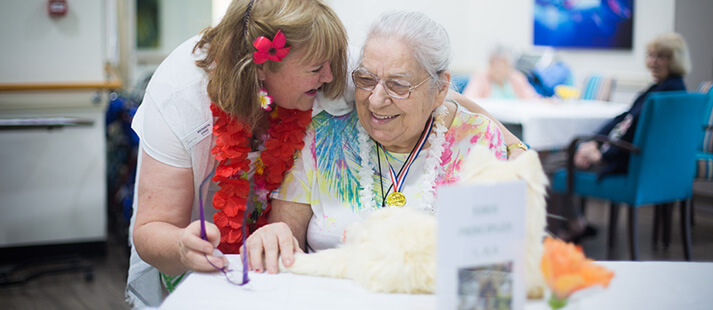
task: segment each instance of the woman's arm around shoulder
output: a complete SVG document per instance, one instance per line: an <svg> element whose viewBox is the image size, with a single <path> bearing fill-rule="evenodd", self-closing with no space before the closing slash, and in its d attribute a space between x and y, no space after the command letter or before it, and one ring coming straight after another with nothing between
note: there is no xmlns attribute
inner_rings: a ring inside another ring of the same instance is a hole
<svg viewBox="0 0 713 310"><path fill-rule="evenodd" d="M450 98L454 100L471 112L485 115L489 118L495 123L502 133L504 138L506 146L515 145L522 141L513 134L501 123L497 119L476 103L474 101L455 91L451 90L448 94L448 98ZM514 159L526 151L520 148L514 148L508 155L508 159Z"/></svg>
<svg viewBox="0 0 713 310"><path fill-rule="evenodd" d="M475 73L470 77L466 86L463 90L463 95L472 98L479 98L488 97L490 92L490 82L486 74L482 73Z"/></svg>

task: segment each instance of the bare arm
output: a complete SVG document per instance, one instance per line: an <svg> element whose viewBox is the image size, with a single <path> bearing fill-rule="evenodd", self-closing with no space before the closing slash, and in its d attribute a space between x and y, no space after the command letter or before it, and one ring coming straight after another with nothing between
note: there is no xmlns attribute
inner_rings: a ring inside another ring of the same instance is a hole
<svg viewBox="0 0 713 310"><path fill-rule="evenodd" d="M297 240L301 249L306 251L306 238L308 225L313 213L310 205L274 199L272 202L272 211L269 218L269 222L273 223L280 222L286 223L290 228L294 236Z"/></svg>
<svg viewBox="0 0 713 310"><path fill-rule="evenodd" d="M179 168L164 164L142 152L142 162L140 171L136 220L133 233L134 245L141 258L164 273L170 275L178 275L189 270L204 271L216 270L206 260L204 253L218 266L223 266L226 262L224 258L212 257L213 249L219 244L220 234L216 226L210 223L206 223L206 231L210 242L200 239L200 226L198 221L189 225L193 198L193 172L191 168Z"/></svg>
<svg viewBox="0 0 713 310"><path fill-rule="evenodd" d="M268 219L269 224L262 227L253 233L247 240L247 246L250 270L261 272L266 269L268 273L276 273L278 270L278 259L281 255L283 265L290 266L294 263L294 253L306 251L306 236L308 225L313 213L312 214L311 205L272 199L271 213Z"/></svg>
<svg viewBox="0 0 713 310"><path fill-rule="evenodd" d="M480 106L472 100L455 91L450 90L448 94L448 98L451 98L467 109L472 112L481 114L485 115L489 118L494 121L500 130L503 134L506 145L510 145L522 142L521 140L511 133L502 123ZM508 158L513 159L522 154L524 150L517 148L512 150L509 154Z"/></svg>

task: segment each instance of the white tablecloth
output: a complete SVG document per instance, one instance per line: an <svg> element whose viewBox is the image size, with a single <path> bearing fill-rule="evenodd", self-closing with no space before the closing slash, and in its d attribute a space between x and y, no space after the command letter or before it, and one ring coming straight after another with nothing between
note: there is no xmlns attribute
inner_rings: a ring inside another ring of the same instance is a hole
<svg viewBox="0 0 713 310"><path fill-rule="evenodd" d="M247 288L229 284L222 273L193 273L162 304L161 309L323 309L436 309L436 295L378 294L369 292L349 280L334 279L286 274L250 274L251 282ZM598 262L616 273L608 289L591 291L577 301L577 309L711 309L713 302L713 263L669 262ZM529 310L548 309L544 300L533 300L527 302L525 308ZM240 267L239 255L228 255L232 265Z"/></svg>
<svg viewBox="0 0 713 310"><path fill-rule="evenodd" d="M586 100L512 100L478 99L472 98L502 123L522 125L522 140L536 150L547 150L567 147L574 137L584 135L592 135L607 121L628 109L630 105L626 104Z"/></svg>

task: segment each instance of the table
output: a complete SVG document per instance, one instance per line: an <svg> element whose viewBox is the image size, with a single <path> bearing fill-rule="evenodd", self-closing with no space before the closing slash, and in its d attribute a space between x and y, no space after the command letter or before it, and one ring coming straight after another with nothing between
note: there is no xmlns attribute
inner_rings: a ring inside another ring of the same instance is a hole
<svg viewBox="0 0 713 310"><path fill-rule="evenodd" d="M566 148L574 137L584 135L592 135L607 121L629 109L629 104L616 103L590 100L562 100L550 99L532 100L478 99L473 98L474 101L484 108L502 123L522 126L522 134L520 138L532 148L538 150L548 150Z"/></svg>
<svg viewBox="0 0 713 310"><path fill-rule="evenodd" d="M193 273L160 305L162 309L305 309L436 309L436 295L381 294L369 292L349 280L303 276L285 273L273 275L251 273L251 287L245 288L229 284L221 273ZM709 309L713 303L713 263L683 262L598 262L616 273L608 289L590 291L588 295L579 299L577 303L578 309ZM547 306L544 300L531 300L526 303L525 310L546 310ZM240 266L239 255L227 255L233 266Z"/></svg>

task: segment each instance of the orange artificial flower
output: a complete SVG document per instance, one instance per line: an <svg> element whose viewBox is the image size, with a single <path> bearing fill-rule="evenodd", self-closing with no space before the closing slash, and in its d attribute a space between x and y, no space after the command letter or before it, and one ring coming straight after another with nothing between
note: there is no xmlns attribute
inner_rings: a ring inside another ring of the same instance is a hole
<svg viewBox="0 0 713 310"><path fill-rule="evenodd" d="M581 248L573 244L549 237L547 237L544 243L544 253L541 262L541 270L547 284L550 288L553 294L552 298L557 300L566 302L567 298L576 291L595 285L601 285L606 288L613 277L614 273L602 266L596 264L590 259L586 258ZM552 306L552 299L550 302Z"/></svg>

